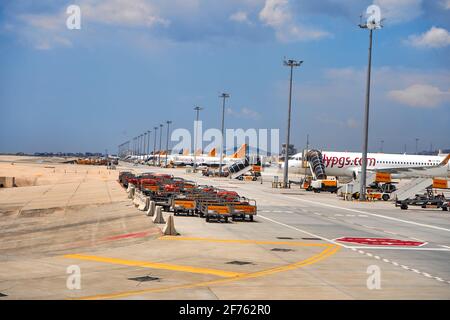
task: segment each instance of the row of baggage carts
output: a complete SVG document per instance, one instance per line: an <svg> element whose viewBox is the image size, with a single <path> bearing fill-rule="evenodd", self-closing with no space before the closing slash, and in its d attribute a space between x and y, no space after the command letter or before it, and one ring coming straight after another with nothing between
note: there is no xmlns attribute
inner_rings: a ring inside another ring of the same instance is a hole
<svg viewBox="0 0 450 320"><path fill-rule="evenodd" d="M119 172L119 182L122 186L127 187L131 184L138 190L147 196L157 205L162 206L165 211L172 211L176 215L199 216L206 219L207 222L214 221L219 221L228 222L230 218L234 221L253 221L257 211L256 201L245 197L240 196L237 192L206 185L198 185L194 182L168 174L156 173L145 173L138 175L128 172Z"/></svg>

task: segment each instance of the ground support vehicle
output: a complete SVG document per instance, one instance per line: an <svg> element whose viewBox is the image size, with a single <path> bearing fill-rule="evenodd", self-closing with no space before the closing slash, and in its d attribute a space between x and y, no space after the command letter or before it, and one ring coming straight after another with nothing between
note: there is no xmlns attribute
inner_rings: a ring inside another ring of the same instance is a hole
<svg viewBox="0 0 450 320"><path fill-rule="evenodd" d="M444 194L440 194L434 195L432 188L429 188L425 194L419 195L421 194L416 194L414 198L410 199L401 200L397 200L395 204L396 207L400 207L403 210L407 210L409 206L418 206L422 208L440 208L444 211L448 211L450 199L445 197Z"/></svg>
<svg viewBox="0 0 450 320"><path fill-rule="evenodd" d="M243 221L248 217L249 221L253 221L254 217L257 213L257 209L256 202L257 201L243 197L238 200L239 201L232 204L232 220L235 221L239 219Z"/></svg>

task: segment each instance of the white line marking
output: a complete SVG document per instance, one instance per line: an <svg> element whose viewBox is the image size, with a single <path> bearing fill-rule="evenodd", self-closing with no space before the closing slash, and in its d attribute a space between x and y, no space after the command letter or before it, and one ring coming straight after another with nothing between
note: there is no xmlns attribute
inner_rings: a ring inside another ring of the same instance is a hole
<svg viewBox="0 0 450 320"><path fill-rule="evenodd" d="M294 197L288 196L283 195L284 197L298 201L310 203L315 205L319 205L332 208L350 211L350 212L354 212L382 218L414 225L430 228L443 231L450 232L450 229L432 225L424 224L412 221L400 219L388 216L377 214L367 212L359 210L341 207L329 204L322 203L303 199L299 199Z"/></svg>
<svg viewBox="0 0 450 320"><path fill-rule="evenodd" d="M450 246L442 245L438 245L441 247L445 248L450 249Z"/></svg>
<svg viewBox="0 0 450 320"><path fill-rule="evenodd" d="M384 258L383 261L387 263L391 262L387 259L385 258Z"/></svg>
<svg viewBox="0 0 450 320"><path fill-rule="evenodd" d="M348 246L346 248L368 249L387 250L403 250L422 251L435 251L450 252L450 249L440 248L433 248L413 247L399 247L385 246L381 247L373 246L375 247L367 246Z"/></svg>

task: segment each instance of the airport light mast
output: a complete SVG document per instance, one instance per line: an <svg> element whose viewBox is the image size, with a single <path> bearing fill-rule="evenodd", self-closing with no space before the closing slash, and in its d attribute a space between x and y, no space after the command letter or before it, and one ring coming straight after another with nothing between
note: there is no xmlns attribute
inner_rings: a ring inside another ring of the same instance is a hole
<svg viewBox="0 0 450 320"><path fill-rule="evenodd" d="M153 155L153 164L155 167L156 163L155 153L156 151L156 140L158 127L156 125L154 128L154 138Z"/></svg>
<svg viewBox="0 0 450 320"><path fill-rule="evenodd" d="M366 200L366 184L367 164L368 142L369 113L370 97L371 68L372 60L372 54L373 32L376 29L381 29L381 21L379 7L375 5L372 5L367 8L367 14L370 15L365 24L360 23L359 26L360 28L369 30L368 64L366 86L365 109L364 124L363 135L364 133L363 143L362 162L361 175L359 197L360 202Z"/></svg>
<svg viewBox="0 0 450 320"><path fill-rule="evenodd" d="M151 155L150 154L150 138L151 130L149 130L147 131L148 135L147 148L147 156Z"/></svg>
<svg viewBox="0 0 450 320"><path fill-rule="evenodd" d="M163 124L161 124L159 125L160 129L160 133L159 146L158 163L158 166L161 166L161 154L162 138L162 132Z"/></svg>
<svg viewBox="0 0 450 320"><path fill-rule="evenodd" d="M143 160L144 160L146 154L147 146L147 132L144 132L144 141L143 145L144 143L143 154L144 155Z"/></svg>
<svg viewBox="0 0 450 320"><path fill-rule="evenodd" d="M218 97L223 99L222 108L222 113L221 132L221 144L220 153L219 172L219 176L222 176L222 172L224 145L224 126L225 106L225 100L231 96L227 93L223 93Z"/></svg>
<svg viewBox="0 0 450 320"><path fill-rule="evenodd" d="M284 161L283 184L283 188L288 188L288 169L289 155L290 133L291 112L292 98L293 71L293 67L299 67L304 61L298 61L291 59L284 61L284 65L290 67L290 82L289 93L288 112L287 129L286 134L285 157Z"/></svg>
<svg viewBox="0 0 450 320"><path fill-rule="evenodd" d="M196 119L195 126L194 131L195 129L194 138L194 156L193 171L195 174L197 165L196 164L196 154L197 142L198 128L199 114L200 110L202 110L204 109L198 106L197 106L193 108L196 112Z"/></svg>
<svg viewBox="0 0 450 320"><path fill-rule="evenodd" d="M143 138L143 134L142 134L140 135L139 136L139 156L142 156L142 146Z"/></svg>
<svg viewBox="0 0 450 320"><path fill-rule="evenodd" d="M168 158L169 146L169 130L170 124L173 122L171 121L166 121L167 125L167 130L166 145L166 149L165 166L167 167Z"/></svg>
<svg viewBox="0 0 450 320"><path fill-rule="evenodd" d="M419 138L415 138L416 146L416 156L418 153L418 146Z"/></svg>

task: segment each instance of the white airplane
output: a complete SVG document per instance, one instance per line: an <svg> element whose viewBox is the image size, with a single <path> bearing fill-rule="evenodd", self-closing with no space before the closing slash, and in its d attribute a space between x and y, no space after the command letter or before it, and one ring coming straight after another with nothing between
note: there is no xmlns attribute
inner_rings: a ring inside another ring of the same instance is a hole
<svg viewBox="0 0 450 320"><path fill-rule="evenodd" d="M383 172L390 173L392 178L438 177L450 177L450 154L446 155L440 154L436 156L422 155L391 154L377 153L368 153L367 158L367 170L374 172ZM322 151L321 153L326 175L331 176L343 177L345 176L355 178L361 173L362 153ZM310 172L310 168L304 168L302 163L303 155L301 152L290 157L289 162L289 168L293 168L296 172L304 174ZM284 163L280 166L284 168Z"/></svg>
<svg viewBox="0 0 450 320"><path fill-rule="evenodd" d="M214 148L206 155L201 154L198 150L196 156L192 155L169 155L168 161L176 165L187 165L192 166L195 161L198 166L219 166L220 162L220 157L216 156L216 149ZM223 164L227 164L236 162L244 158L246 153L246 149L247 145L243 144L236 152L229 156L224 155L223 160Z"/></svg>

